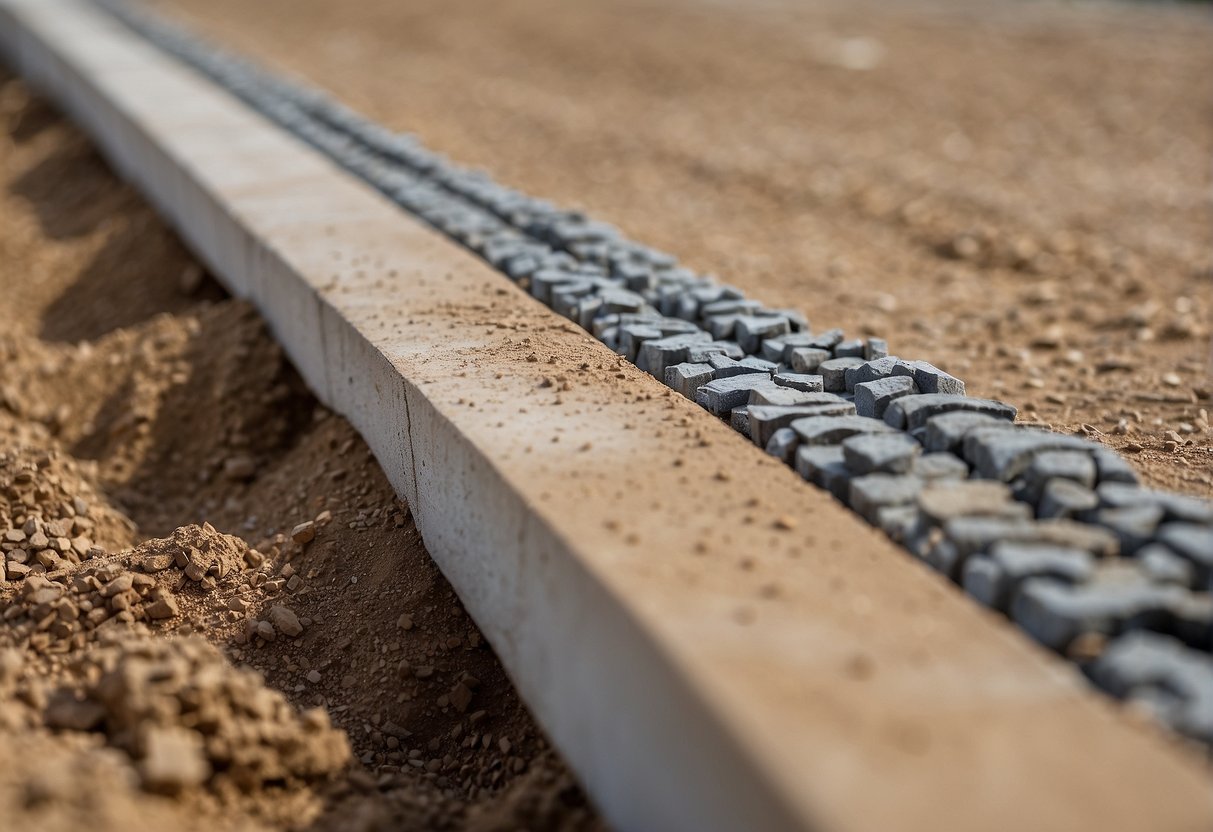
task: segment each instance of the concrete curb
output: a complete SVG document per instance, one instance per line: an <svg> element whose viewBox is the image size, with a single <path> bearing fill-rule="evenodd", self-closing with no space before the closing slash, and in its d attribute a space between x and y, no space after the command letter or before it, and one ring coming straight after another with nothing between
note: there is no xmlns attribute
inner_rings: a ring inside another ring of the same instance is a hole
<svg viewBox="0 0 1213 832"><path fill-rule="evenodd" d="M1213 803L1202 765L1119 718L1068 670L971 605L847 511L695 407L502 280L488 266L412 221L377 194L78 0L0 0L0 47L18 69L57 100L91 132L115 166L141 188L230 289L256 303L316 395L355 424L412 510L429 549L515 678L523 695L610 820L621 829L1072 829L1078 822L1103 829L1204 829L1213 820Z"/></svg>

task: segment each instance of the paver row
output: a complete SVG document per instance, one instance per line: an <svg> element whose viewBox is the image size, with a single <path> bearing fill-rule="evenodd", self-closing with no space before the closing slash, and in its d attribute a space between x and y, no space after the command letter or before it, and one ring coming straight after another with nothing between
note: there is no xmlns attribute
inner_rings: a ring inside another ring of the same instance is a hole
<svg viewBox="0 0 1213 832"><path fill-rule="evenodd" d="M475 252L554 311L578 323L612 349L718 417L863 516L982 603L1008 615L1038 642L1076 660L1093 682L1117 697L1132 700L1186 736L1213 746L1213 502L1141 487L1129 463L1100 443L1014 423L1014 406L965 395L965 383L928 363L897 358L881 338L849 339L837 328L816 333L796 310L770 308L729 285L679 266L676 257L624 238L614 227L500 185L483 173L462 169L408 136L388 131L313 88L280 78L183 30L114 0L101 3L146 38L204 73L434 227Z"/></svg>

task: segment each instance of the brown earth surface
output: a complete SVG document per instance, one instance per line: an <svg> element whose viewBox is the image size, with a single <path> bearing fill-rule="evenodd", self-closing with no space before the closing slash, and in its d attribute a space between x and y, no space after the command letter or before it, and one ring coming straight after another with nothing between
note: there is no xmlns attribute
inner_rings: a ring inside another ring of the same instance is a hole
<svg viewBox="0 0 1213 832"><path fill-rule="evenodd" d="M417 830L598 829L601 823L526 711L500 665L424 548L410 515L348 423L317 405L249 305L226 297L133 191L116 181L84 137L10 75L0 72L0 567L0 827L19 829L202 829Z"/></svg>
<svg viewBox="0 0 1213 832"><path fill-rule="evenodd" d="M489 170L499 181L589 212L771 303L805 309L816 326L884 335L897 355L930 360L967 380L971 392L1018 404L1025 419L1084 433L1128 453L1148 483L1213 496L1213 459L1207 410L1211 400L1210 148L1213 119L1213 19L1201 8L1101 3L871 3L703 0L607 0L603 2L398 0L153 0L153 4L278 69L303 75L382 123L413 133L459 162Z"/></svg>

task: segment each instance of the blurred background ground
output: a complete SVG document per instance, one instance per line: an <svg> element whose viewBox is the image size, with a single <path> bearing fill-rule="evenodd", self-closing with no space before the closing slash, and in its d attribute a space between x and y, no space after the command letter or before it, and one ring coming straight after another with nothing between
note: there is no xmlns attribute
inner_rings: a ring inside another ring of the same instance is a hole
<svg viewBox="0 0 1213 832"><path fill-rule="evenodd" d="M775 305L806 309L815 327L884 334L897 355L930 360L967 380L972 393L1011 400L1031 419L1086 433L1128 453L1150 483L1213 496L1213 454L1209 449L1211 278L1210 150L1213 146L1213 23L1207 4L917 1L892 4L835 0L508 0L356 0L153 0L153 5L272 66L306 77L382 123L417 134L431 147L529 192L587 211Z"/></svg>

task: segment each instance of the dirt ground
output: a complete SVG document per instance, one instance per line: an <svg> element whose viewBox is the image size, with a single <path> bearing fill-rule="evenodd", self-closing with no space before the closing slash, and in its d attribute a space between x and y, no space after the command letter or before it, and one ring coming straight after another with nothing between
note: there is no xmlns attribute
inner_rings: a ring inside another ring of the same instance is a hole
<svg viewBox="0 0 1213 832"><path fill-rule="evenodd" d="M835 0L604 0L600 2L433 0L261 0L153 0L155 4L236 48L323 86L377 120L420 136L429 146L531 193L581 208L777 306L800 306L816 325L885 335L896 355L928 359L967 380L971 393L1002 398L1020 406L1026 419L1090 435L1126 452L1150 483L1213 497L1213 453L1210 449L1211 222L1209 149L1213 146L1213 20L1201 6L1046 2L1004 4L942 0L893 5Z"/></svg>
<svg viewBox="0 0 1213 832"><path fill-rule="evenodd" d="M225 296L134 192L116 181L84 137L10 75L0 72L0 547L0 756L0 827L18 829L260 829L577 830L601 828L597 817L526 711L500 665L428 555L410 516L354 431L310 396L250 306Z"/></svg>

